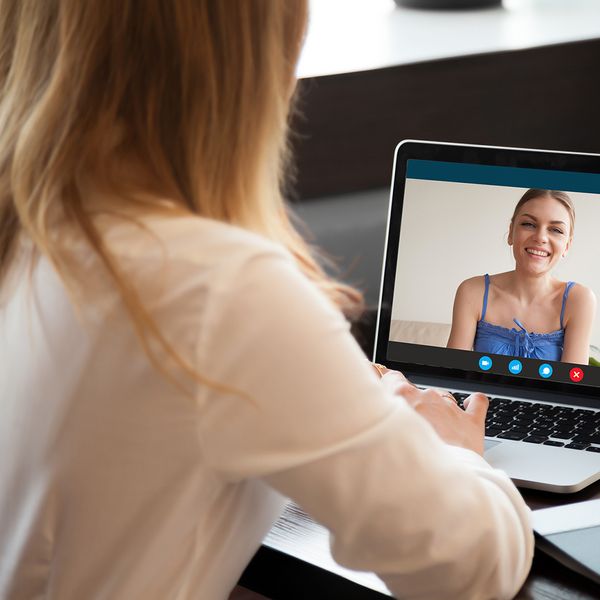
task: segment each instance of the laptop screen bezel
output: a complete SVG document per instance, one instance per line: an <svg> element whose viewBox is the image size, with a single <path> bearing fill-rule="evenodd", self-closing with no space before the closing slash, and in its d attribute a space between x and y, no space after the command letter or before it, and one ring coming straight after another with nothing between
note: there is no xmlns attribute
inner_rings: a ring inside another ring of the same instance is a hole
<svg viewBox="0 0 600 600"><path fill-rule="evenodd" d="M564 171L600 174L600 155L543 150L485 146L416 140L406 140L399 143L395 151L388 217L378 316L376 327L374 361L419 378L431 378L439 381L490 385L504 389L508 393L522 391L525 382L528 390L536 390L540 392L567 393L585 397L598 396L600 392L598 387L584 384L540 379L524 379L515 376L472 370L468 371L408 362L399 362L388 358L388 347L399 244L402 213L406 180L407 164L409 159L451 162L470 164ZM448 350L448 352L465 352L458 350ZM446 351L440 347L436 351Z"/></svg>

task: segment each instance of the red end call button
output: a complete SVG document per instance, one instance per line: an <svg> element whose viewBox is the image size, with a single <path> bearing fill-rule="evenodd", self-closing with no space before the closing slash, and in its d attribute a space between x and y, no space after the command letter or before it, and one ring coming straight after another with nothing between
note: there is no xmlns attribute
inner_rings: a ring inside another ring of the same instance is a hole
<svg viewBox="0 0 600 600"><path fill-rule="evenodd" d="M578 367L573 367L569 372L570 379L574 382L578 382L582 381L584 377L584 373L582 369Z"/></svg>

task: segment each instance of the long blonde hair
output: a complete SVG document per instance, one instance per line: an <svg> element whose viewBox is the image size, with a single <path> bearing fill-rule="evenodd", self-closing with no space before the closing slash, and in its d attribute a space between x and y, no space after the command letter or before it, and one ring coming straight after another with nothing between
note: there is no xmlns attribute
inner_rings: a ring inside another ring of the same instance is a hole
<svg viewBox="0 0 600 600"><path fill-rule="evenodd" d="M119 268L87 208L80 181L87 177L109 186L122 204L131 192L113 171L120 157L134 158L148 173L149 186L172 201L177 210L242 226L283 244L292 252L303 272L347 314L361 306L361 294L327 277L291 223L280 191L289 156L286 132L297 61L307 20L307 0L0 0L0 287L4 282L21 234L32 239L39 253L48 256L69 288L77 278L52 228L58 218L82 235L101 262L122 297L138 335L155 366L160 364L150 350L153 338L187 373L194 372L174 351ZM139 211L158 209L148 202L139 204Z"/></svg>

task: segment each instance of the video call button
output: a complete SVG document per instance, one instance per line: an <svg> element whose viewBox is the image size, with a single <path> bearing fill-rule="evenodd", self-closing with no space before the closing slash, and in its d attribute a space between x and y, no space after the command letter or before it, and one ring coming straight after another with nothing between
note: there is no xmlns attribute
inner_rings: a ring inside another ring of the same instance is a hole
<svg viewBox="0 0 600 600"><path fill-rule="evenodd" d="M578 367L573 367L575 368L570 369L569 374L571 381L575 382L579 382L583 380L584 376L584 373L582 369Z"/></svg>
<svg viewBox="0 0 600 600"><path fill-rule="evenodd" d="M488 356L481 356L479 360L479 366L481 370L486 371L490 370L492 366L492 359Z"/></svg>
<svg viewBox="0 0 600 600"><path fill-rule="evenodd" d="M509 372L512 374L519 374L522 370L522 365L521 361L515 359L515 360L510 361L509 365L508 366Z"/></svg>
<svg viewBox="0 0 600 600"><path fill-rule="evenodd" d="M553 373L553 369L551 365L547 363L545 363L539 366L539 375L543 378L549 378L551 377Z"/></svg>

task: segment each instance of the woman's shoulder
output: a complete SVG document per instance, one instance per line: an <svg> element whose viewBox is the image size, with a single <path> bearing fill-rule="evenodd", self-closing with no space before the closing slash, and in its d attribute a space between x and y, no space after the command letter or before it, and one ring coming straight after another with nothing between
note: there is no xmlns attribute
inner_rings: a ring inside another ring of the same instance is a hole
<svg viewBox="0 0 600 600"><path fill-rule="evenodd" d="M281 255L286 253L283 246L260 234L236 225L212 219L194 216L177 218L165 232L170 243L181 242L181 252L194 256L198 248L204 246L212 252L223 252L231 258L234 255L244 256L264 253Z"/></svg>
<svg viewBox="0 0 600 600"><path fill-rule="evenodd" d="M479 275L463 280L459 285L457 291L457 295L460 295L464 297L469 297L475 294L480 295L484 292L485 286L485 275Z"/></svg>
<svg viewBox="0 0 600 600"><path fill-rule="evenodd" d="M596 311L596 297L593 291L583 284L575 283L569 289L567 301L563 303L564 311L564 316L563 321L565 329L568 329L571 325L582 324L587 327L591 327Z"/></svg>
<svg viewBox="0 0 600 600"><path fill-rule="evenodd" d="M167 257L171 260L195 263L224 263L231 264L250 259L257 255L287 256L287 252L283 246L259 234L238 226L207 218L193 215L158 216L154 215L135 221L120 222L107 230L110 245L112 250L118 255L130 258L143 257L144 261L156 256L163 260Z"/></svg>
<svg viewBox="0 0 600 600"><path fill-rule="evenodd" d="M569 306L573 309L577 309L589 306L596 307L596 295L590 288L582 284L575 282L573 282L568 292L568 299L567 306ZM564 285L568 285L566 282Z"/></svg>
<svg viewBox="0 0 600 600"><path fill-rule="evenodd" d="M485 292L485 275L479 275L463 280L458 286L455 297L455 310L467 310L474 315L478 321L481 310L482 302Z"/></svg>
<svg viewBox="0 0 600 600"><path fill-rule="evenodd" d="M458 287L456 294L456 298L462 302L469 302L479 310L486 291L486 280L487 278L489 288L493 288L491 292L492 294L505 291L510 284L511 272L504 272L491 275L487 274L475 276L469 278L462 281Z"/></svg>
<svg viewBox="0 0 600 600"><path fill-rule="evenodd" d="M152 216L145 215L142 219L129 221L119 220L105 229L107 245L117 261L122 272L133 282L142 295L155 298L163 297L164 290L184 290L193 295L193 290L202 290L203 294L225 291L234 293L246 285L249 278L257 280L265 273L279 265L291 270L298 269L290 253L283 245L241 227L202 217L182 215Z"/></svg>

